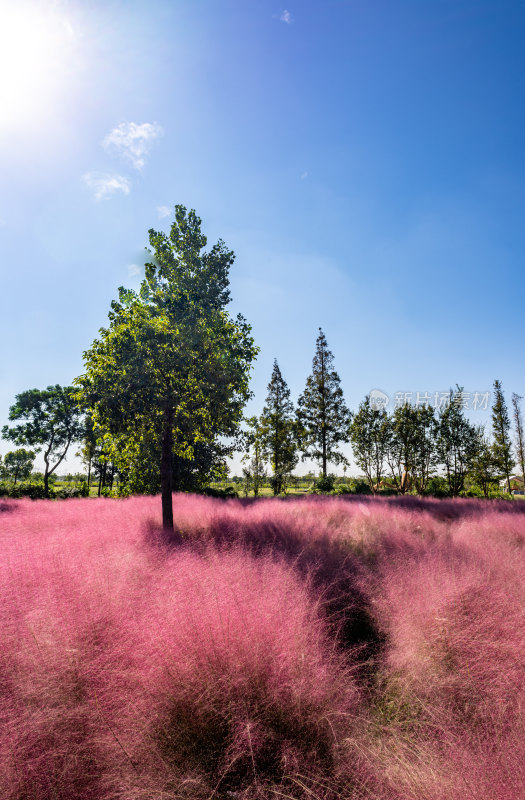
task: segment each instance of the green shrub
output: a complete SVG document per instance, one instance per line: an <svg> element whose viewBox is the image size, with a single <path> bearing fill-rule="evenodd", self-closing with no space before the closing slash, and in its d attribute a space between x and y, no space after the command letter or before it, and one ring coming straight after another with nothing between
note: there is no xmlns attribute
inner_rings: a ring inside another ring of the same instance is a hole
<svg viewBox="0 0 525 800"><path fill-rule="evenodd" d="M59 489L55 489L54 496L59 499L65 499L74 498L85 497L89 496L89 490L86 482L84 482L79 486L66 486Z"/></svg>
<svg viewBox="0 0 525 800"><path fill-rule="evenodd" d="M357 478L351 480L351 488L353 493L361 495L368 495L372 493L372 491L368 483L362 479Z"/></svg>
<svg viewBox="0 0 525 800"><path fill-rule="evenodd" d="M326 475L326 476L318 478L314 485L314 491L317 493L327 494L328 493L333 492L335 483L335 475Z"/></svg>
<svg viewBox="0 0 525 800"><path fill-rule="evenodd" d="M16 499L19 499L23 497L28 497L31 499L45 499L45 494L44 485L39 483L35 484L27 484L21 483L13 486L5 484L0 484L0 495ZM50 487L49 492L49 497L54 497L55 496L54 492Z"/></svg>
<svg viewBox="0 0 525 800"><path fill-rule="evenodd" d="M446 480L440 476L432 476L429 480L424 494L438 498L450 497L450 491Z"/></svg>
<svg viewBox="0 0 525 800"><path fill-rule="evenodd" d="M228 486L223 489L208 487L205 488L200 492L206 496L213 497L222 499L237 498L238 494L232 486Z"/></svg>

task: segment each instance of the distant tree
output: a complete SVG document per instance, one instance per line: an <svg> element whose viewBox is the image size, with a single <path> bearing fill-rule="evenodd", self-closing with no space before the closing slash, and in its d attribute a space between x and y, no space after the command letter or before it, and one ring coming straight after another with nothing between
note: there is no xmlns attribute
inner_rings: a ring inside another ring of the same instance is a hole
<svg viewBox="0 0 525 800"><path fill-rule="evenodd" d="M492 408L492 419L493 441L492 448L493 452L494 462L501 475L505 478L507 485L507 492L511 492L510 478L514 465L514 461L512 455L512 445L510 435L510 420L500 380L494 380L494 402Z"/></svg>
<svg viewBox="0 0 525 800"><path fill-rule="evenodd" d="M261 440L264 457L270 461L273 472L272 483L274 495L281 493L286 487L287 478L297 464L297 447L295 435L295 425L293 404L290 400L290 392L275 359L265 405L260 420Z"/></svg>
<svg viewBox="0 0 525 800"><path fill-rule="evenodd" d="M44 479L45 495L49 495L49 479L64 459L72 442L82 437L83 429L82 415L73 397L73 387L64 387L56 385L43 390L34 389L25 391L16 396L14 405L10 408L9 419L13 421L21 420L20 424L10 427L6 425L2 430L3 438L20 445L27 445L34 448L38 451L42 451L45 465Z"/></svg>
<svg viewBox="0 0 525 800"><path fill-rule="evenodd" d="M525 435L520 405L522 398L519 394L513 393L512 398L513 414L515 433L515 443L517 460L520 467L523 481L523 490L525 493Z"/></svg>
<svg viewBox="0 0 525 800"><path fill-rule="evenodd" d="M298 401L297 416L303 458L311 457L321 463L322 477L326 478L328 462L339 464L348 463L346 457L337 449L340 443L349 441L349 428L351 416L344 399L339 376L333 366L333 356L328 348L326 337L321 329L319 330L311 375L307 378L306 387Z"/></svg>
<svg viewBox="0 0 525 800"><path fill-rule="evenodd" d="M390 430L388 416L383 408L379 409L372 407L369 394L360 405L357 413L353 415L350 427L350 439L355 460L357 464L363 471L373 492L375 493L382 479L384 470L386 453L389 439Z"/></svg>
<svg viewBox="0 0 525 800"><path fill-rule="evenodd" d="M3 468L3 473L7 479L11 479L15 486L18 480L25 480L30 477L36 453L36 452L22 448L5 453Z"/></svg>
<svg viewBox="0 0 525 800"><path fill-rule="evenodd" d="M478 430L478 449L472 461L469 474L475 484L481 488L485 497L488 498L490 490L494 485L497 479L496 476L497 468L494 459L493 449L489 440L485 435L484 429L481 426Z"/></svg>
<svg viewBox="0 0 525 800"><path fill-rule="evenodd" d="M392 479L398 491L403 494L407 492L410 487L417 459L418 441L419 434L418 425L418 409L409 403L405 404L396 408L389 419L389 435L386 450L386 457Z"/></svg>
<svg viewBox="0 0 525 800"><path fill-rule="evenodd" d="M462 393L462 387L458 386L456 390L450 390L449 404L440 413L438 420L437 445L437 454L440 462L443 466L449 491L452 496L457 496L463 490L466 475L471 468L474 460L479 452L480 445L479 438L479 430L466 419L463 412Z"/></svg>
<svg viewBox="0 0 525 800"><path fill-rule="evenodd" d="M84 420L84 431L81 440L81 449L75 454L80 458L87 468L87 480L88 488L91 484L91 472L93 464L93 460L96 458L98 445L97 444L97 437L94 426L93 420L90 414L86 414Z"/></svg>
<svg viewBox="0 0 525 800"><path fill-rule="evenodd" d="M220 241L205 253L206 238L201 231L201 219L181 205L175 207L175 220L168 235L152 230L148 231L153 260L146 265L145 278L138 293L121 288L109 314L110 324L85 354L86 373L75 381L79 388L78 399L90 412L111 459L136 490L146 476L146 486L161 489L163 525L173 529L173 489L183 489L197 472L197 456L202 457L201 465L209 466L208 478L216 467L222 437L234 437L238 431L244 405L250 396L249 377L252 362L258 351L250 335L250 327L240 315L232 320L226 310L230 300L229 271L235 255ZM192 466L184 470L183 461Z"/></svg>
<svg viewBox="0 0 525 800"><path fill-rule="evenodd" d="M257 416L252 416L246 420L248 427L245 437L245 453L242 458L243 462L247 465L243 468L243 474L248 491L252 489L256 498L266 476L264 461L263 428L261 422Z"/></svg>
<svg viewBox="0 0 525 800"><path fill-rule="evenodd" d="M412 467L412 475L415 487L419 494L425 493L430 479L434 472L437 465L437 453L436 449L437 443L438 425L434 409L428 405L423 405L415 408L415 440L414 455Z"/></svg>

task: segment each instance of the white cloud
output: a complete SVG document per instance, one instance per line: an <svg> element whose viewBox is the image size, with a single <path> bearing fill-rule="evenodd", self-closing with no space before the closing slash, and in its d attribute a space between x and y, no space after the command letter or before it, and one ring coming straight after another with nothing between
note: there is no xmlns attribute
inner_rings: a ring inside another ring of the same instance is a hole
<svg viewBox="0 0 525 800"><path fill-rule="evenodd" d="M127 266L128 276L130 277L134 277L140 274L141 270L141 268L136 264L130 264Z"/></svg>
<svg viewBox="0 0 525 800"><path fill-rule="evenodd" d="M167 206L163 205L157 207L157 210L159 218L160 219L166 218L171 216L171 209Z"/></svg>
<svg viewBox="0 0 525 800"><path fill-rule="evenodd" d="M97 201L110 196L118 192L128 195L131 189L131 183L128 178L114 173L88 172L83 175L82 178L86 185L94 192L94 196Z"/></svg>
<svg viewBox="0 0 525 800"><path fill-rule="evenodd" d="M101 144L108 152L116 155L132 164L135 169L143 169L154 141L164 133L163 129L156 123L148 123L138 124L134 122L123 122L108 133L103 140Z"/></svg>
<svg viewBox="0 0 525 800"><path fill-rule="evenodd" d="M281 21L287 24L291 24L293 22L293 18L291 12L285 9L281 14L279 18L280 20Z"/></svg>

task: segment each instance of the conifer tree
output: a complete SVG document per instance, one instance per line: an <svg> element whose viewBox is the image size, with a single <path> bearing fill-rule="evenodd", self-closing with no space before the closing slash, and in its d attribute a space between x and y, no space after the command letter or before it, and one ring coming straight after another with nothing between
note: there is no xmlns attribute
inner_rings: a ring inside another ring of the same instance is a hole
<svg viewBox="0 0 525 800"><path fill-rule="evenodd" d="M521 411L520 402L523 398L519 395L513 392L512 399L514 424L515 426L515 440L517 460L521 469L523 484L523 490L525 493L525 436Z"/></svg>
<svg viewBox="0 0 525 800"><path fill-rule="evenodd" d="M510 421L500 381L495 379L494 384L494 401L492 409L493 444L492 446L495 465L506 480L507 486L507 492L511 492L510 479L511 473L514 463L512 456L512 448L510 436Z"/></svg>
<svg viewBox="0 0 525 800"><path fill-rule="evenodd" d="M312 374L308 377L305 389L298 401L297 419L299 424L303 458L310 457L321 463L322 476L326 478L328 461L337 464L348 462L345 456L337 450L340 442L349 442L349 428L351 416L345 403L339 377L333 366L333 356L328 348L326 338L323 331L319 329L313 365Z"/></svg>
<svg viewBox="0 0 525 800"><path fill-rule="evenodd" d="M290 391L281 373L277 360L274 360L273 369L265 405L260 419L261 439L265 456L270 461L273 471L272 483L275 496L286 488L286 482L287 478L297 463L297 449L295 435L294 409L290 397Z"/></svg>

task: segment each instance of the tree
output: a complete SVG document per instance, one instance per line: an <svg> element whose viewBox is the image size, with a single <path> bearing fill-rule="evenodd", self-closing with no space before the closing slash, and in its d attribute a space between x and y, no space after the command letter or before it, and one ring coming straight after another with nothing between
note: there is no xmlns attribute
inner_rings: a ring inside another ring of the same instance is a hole
<svg viewBox="0 0 525 800"><path fill-rule="evenodd" d="M97 439L93 422L91 415L87 414L84 420L84 430L81 442L81 448L76 454L76 456L81 458L83 464L87 466L88 471L87 476L87 483L89 488L91 484L91 472L94 460L96 459L97 451Z"/></svg>
<svg viewBox="0 0 525 800"><path fill-rule="evenodd" d="M350 439L356 463L363 471L374 494L382 480L386 453L389 437L389 427L388 418L385 410L372 407L369 394L360 405L358 412L353 416L350 426Z"/></svg>
<svg viewBox="0 0 525 800"><path fill-rule="evenodd" d="M386 450L386 457L396 489L404 495L410 487L417 458L418 436L418 425L417 408L409 403L405 403L395 409L389 420L390 433Z"/></svg>
<svg viewBox="0 0 525 800"><path fill-rule="evenodd" d="M434 409L428 405L423 405L415 408L415 432L414 455L412 467L412 475L417 492L422 495L426 490L429 480L437 465L437 455L436 448L438 427Z"/></svg>
<svg viewBox="0 0 525 800"><path fill-rule="evenodd" d="M478 453L480 448L479 430L468 422L463 413L462 388L458 386L456 390L450 390L449 404L441 412L438 420L437 449L438 458L445 470L445 475L450 493L454 496L458 496L464 485L465 477Z"/></svg>
<svg viewBox="0 0 525 800"><path fill-rule="evenodd" d="M13 480L13 485L16 485L17 481L27 479L31 474L32 469L36 453L30 450L20 448L14 451L7 452L4 457L3 472L4 476Z"/></svg>
<svg viewBox="0 0 525 800"><path fill-rule="evenodd" d="M261 439L264 457L270 461L273 471L272 483L274 495L281 493L286 487L287 478L297 464L297 450L293 404L290 400L290 391L281 373L278 363L275 359L270 382L267 387L268 393L260 421L261 431Z"/></svg>
<svg viewBox="0 0 525 800"><path fill-rule="evenodd" d="M173 529L172 491L183 486L189 473L180 468L183 463L194 464L199 451L212 461L222 451L219 438L236 436L244 405L251 395L248 384L251 365L258 351L250 334L250 327L241 315L232 320L225 309L230 300L229 271L235 256L220 239L208 252L202 252L208 241L201 231L201 221L194 211L178 205L169 235L149 230L152 260L146 264L145 277L138 293L120 287L119 300L112 303L108 328L100 329L100 336L84 355L86 372L74 382L79 388L78 399L90 412L105 451L125 477L140 481L142 472L146 471L147 487L161 488L163 525Z"/></svg>
<svg viewBox="0 0 525 800"><path fill-rule="evenodd" d="M478 430L479 439L478 450L473 459L471 464L470 475L472 479L482 490L485 498L488 498L490 490L496 480L496 465L494 459L493 450L488 439L485 435L484 429L481 426Z"/></svg>
<svg viewBox="0 0 525 800"><path fill-rule="evenodd" d="M81 414L73 396L73 387L56 386L48 386L45 390L31 389L16 395L15 403L9 410L9 420L22 420L21 423L10 428L6 425L2 430L2 436L16 444L29 446L43 452L45 466L44 479L45 495L49 496L49 479L64 459L72 442L82 437L83 427Z"/></svg>
<svg viewBox="0 0 525 800"><path fill-rule="evenodd" d="M297 413L303 458L310 457L321 462L322 476L326 478L328 461L335 464L348 463L346 457L337 450L338 444L349 440L350 413L345 403L339 377L333 366L333 354L329 351L324 332L320 328L316 344L316 350L313 361L312 373L307 379L305 390L299 398Z"/></svg>
<svg viewBox="0 0 525 800"><path fill-rule="evenodd" d="M243 470L243 474L248 492L251 487L256 498L266 476L264 464L263 430L262 425L257 416L253 416L245 420L248 426L248 430L245 435L245 445L246 451L242 459L247 465Z"/></svg>
<svg viewBox="0 0 525 800"><path fill-rule="evenodd" d="M523 397L513 392L512 399L514 424L515 428L515 442L517 459L521 470L523 482L523 490L525 493L525 438L520 403Z"/></svg>
<svg viewBox="0 0 525 800"><path fill-rule="evenodd" d="M495 379L494 384L494 402L492 408L492 416L493 442L492 446L494 461L497 468L506 480L507 486L507 492L511 492L510 478L514 462L512 456L512 446L510 436L510 421L500 381Z"/></svg>

